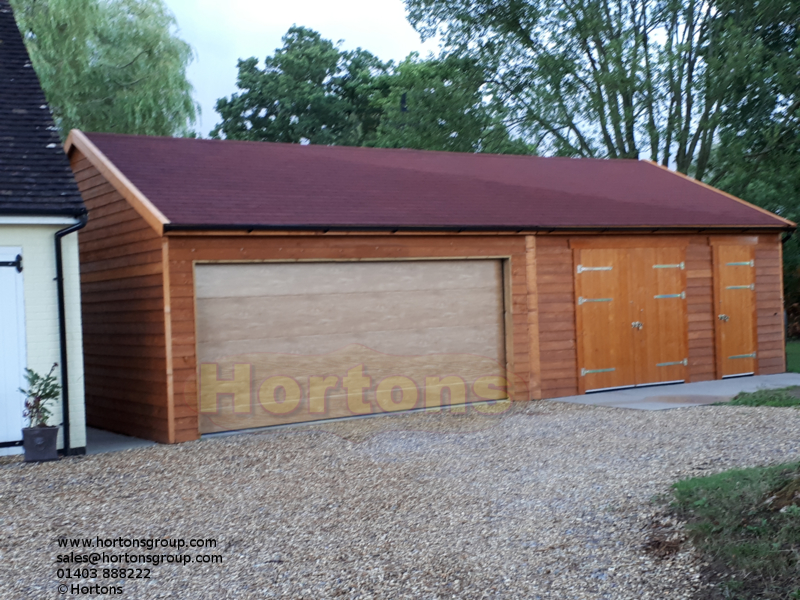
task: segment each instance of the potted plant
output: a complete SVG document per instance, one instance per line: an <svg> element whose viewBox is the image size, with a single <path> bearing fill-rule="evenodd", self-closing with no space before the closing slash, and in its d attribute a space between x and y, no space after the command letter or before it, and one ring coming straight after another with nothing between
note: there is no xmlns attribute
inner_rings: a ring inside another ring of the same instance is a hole
<svg viewBox="0 0 800 600"><path fill-rule="evenodd" d="M48 420L52 414L49 405L60 396L60 387L53 373L57 366L57 362L51 368L47 375L43 376L30 369L25 368L25 373L28 389L19 389L26 397L23 416L29 420L29 427L23 429L23 445L26 462L58 460L57 437L59 426L48 426Z"/></svg>

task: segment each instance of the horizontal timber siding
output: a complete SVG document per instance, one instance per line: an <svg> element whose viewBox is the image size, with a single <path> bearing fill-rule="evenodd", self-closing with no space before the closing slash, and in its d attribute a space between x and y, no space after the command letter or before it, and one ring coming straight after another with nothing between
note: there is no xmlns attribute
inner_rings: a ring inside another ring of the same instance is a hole
<svg viewBox="0 0 800 600"><path fill-rule="evenodd" d="M88 225L79 233L85 369L86 413L88 426L163 442L170 442L162 253L162 239L77 149L71 155L71 164L89 214Z"/></svg>
<svg viewBox="0 0 800 600"><path fill-rule="evenodd" d="M756 304L758 331L758 372L762 375L781 373L785 371L785 338L782 272L782 247L779 235L761 235L755 250L756 284Z"/></svg>
<svg viewBox="0 0 800 600"><path fill-rule="evenodd" d="M708 238L704 236L691 236L686 247L686 284L688 324L688 374L690 382L712 380L716 378L715 368L715 316L713 294L713 269L712 250L708 243Z"/></svg>
<svg viewBox="0 0 800 600"><path fill-rule="evenodd" d="M574 297L573 255L569 245L569 238L556 236L538 236L536 247L536 262L538 297L539 348L541 376L541 398L549 398L578 395L576 329Z"/></svg>

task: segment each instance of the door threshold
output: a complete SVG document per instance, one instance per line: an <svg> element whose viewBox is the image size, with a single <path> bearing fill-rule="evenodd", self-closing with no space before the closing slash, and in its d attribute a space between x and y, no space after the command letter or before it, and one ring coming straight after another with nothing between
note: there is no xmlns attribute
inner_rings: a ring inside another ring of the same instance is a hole
<svg viewBox="0 0 800 600"><path fill-rule="evenodd" d="M740 378L745 377L753 376L756 374L753 372L748 372L750 373L746 373L727 375L722 377L722 379Z"/></svg>
<svg viewBox="0 0 800 600"><path fill-rule="evenodd" d="M628 389L653 387L682 384L685 383L685 380L675 380L671 381L659 382L641 384L621 386L588 390L583 393L587 394L598 393L602 392Z"/></svg>
<svg viewBox="0 0 800 600"><path fill-rule="evenodd" d="M627 386L622 386L603 388L594 389L590 390L587 390L583 393L588 394L619 390L627 389L631 389L637 387L634 385L625 385Z"/></svg>

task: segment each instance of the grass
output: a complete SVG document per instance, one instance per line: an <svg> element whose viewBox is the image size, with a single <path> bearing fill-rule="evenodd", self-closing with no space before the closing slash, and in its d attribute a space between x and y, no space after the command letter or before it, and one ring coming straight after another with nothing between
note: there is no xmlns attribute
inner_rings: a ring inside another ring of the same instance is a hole
<svg viewBox="0 0 800 600"><path fill-rule="evenodd" d="M754 598L777 599L800 599L800 462L773 467L733 470L711 476L684 480L673 485L675 511L687 522L687 530L696 547L704 553L710 566L708 576L719 582L707 598L742 600Z"/></svg>
<svg viewBox="0 0 800 600"><path fill-rule="evenodd" d="M787 366L787 371L789 372L800 373L800 341L791 341L786 344Z"/></svg>
<svg viewBox="0 0 800 600"><path fill-rule="evenodd" d="M789 387L787 388L758 390L754 392L741 392L728 403L729 405L752 406L789 407L800 407L800 388L796 387Z"/></svg>

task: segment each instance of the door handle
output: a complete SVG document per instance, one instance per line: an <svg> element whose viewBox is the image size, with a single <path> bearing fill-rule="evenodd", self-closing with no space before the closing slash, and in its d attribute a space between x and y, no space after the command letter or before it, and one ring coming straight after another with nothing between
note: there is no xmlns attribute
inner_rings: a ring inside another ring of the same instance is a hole
<svg viewBox="0 0 800 600"><path fill-rule="evenodd" d="M632 322L632 328L639 330L641 330L643 327L643 323L641 322L636 321Z"/></svg>
<svg viewBox="0 0 800 600"><path fill-rule="evenodd" d="M719 320L725 322L729 321L729 316L724 314L717 315Z"/></svg>

